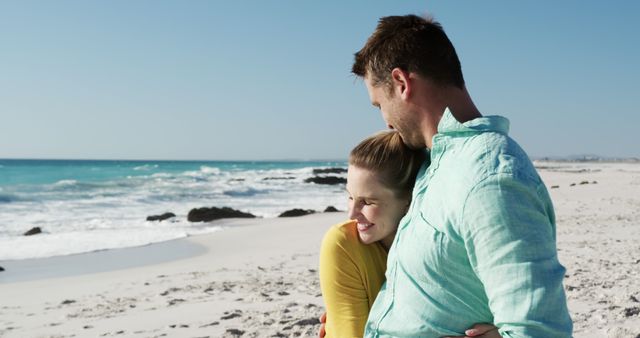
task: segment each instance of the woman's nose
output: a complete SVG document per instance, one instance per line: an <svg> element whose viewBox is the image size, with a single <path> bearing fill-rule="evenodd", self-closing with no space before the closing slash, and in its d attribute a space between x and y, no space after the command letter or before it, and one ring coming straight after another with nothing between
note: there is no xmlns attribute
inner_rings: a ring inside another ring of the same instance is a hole
<svg viewBox="0 0 640 338"><path fill-rule="evenodd" d="M357 218L360 213L360 209L356 204L352 204L349 208L349 210L348 215L349 219L357 219Z"/></svg>

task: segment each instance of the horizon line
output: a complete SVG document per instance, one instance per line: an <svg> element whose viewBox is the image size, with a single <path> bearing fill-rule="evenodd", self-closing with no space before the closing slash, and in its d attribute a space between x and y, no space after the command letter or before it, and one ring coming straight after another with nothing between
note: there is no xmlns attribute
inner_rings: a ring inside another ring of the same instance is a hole
<svg viewBox="0 0 640 338"><path fill-rule="evenodd" d="M345 162L349 159L294 159L295 158L287 159L208 159L142 159L120 158L52 158L44 157L40 158L36 157L14 157L8 158L0 157L0 161L11 161L15 160L26 161L121 161L142 162L146 161L157 162Z"/></svg>

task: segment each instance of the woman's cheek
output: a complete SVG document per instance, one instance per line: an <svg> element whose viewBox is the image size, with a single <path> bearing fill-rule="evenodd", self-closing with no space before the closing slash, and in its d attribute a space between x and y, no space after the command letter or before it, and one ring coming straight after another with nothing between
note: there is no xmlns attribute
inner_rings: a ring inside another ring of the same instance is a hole
<svg viewBox="0 0 640 338"><path fill-rule="evenodd" d="M368 205L370 206L366 206L366 216L370 222L375 223L379 222L378 216L379 218L380 212L379 207L375 205Z"/></svg>

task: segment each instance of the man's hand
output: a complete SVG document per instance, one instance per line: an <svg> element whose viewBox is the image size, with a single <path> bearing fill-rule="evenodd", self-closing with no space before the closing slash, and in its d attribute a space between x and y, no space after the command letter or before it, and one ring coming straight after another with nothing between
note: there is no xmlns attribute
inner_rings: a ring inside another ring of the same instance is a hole
<svg viewBox="0 0 640 338"><path fill-rule="evenodd" d="M441 337L444 338L470 338L474 337L479 338L502 338L498 331L497 327L493 325L480 323L481 324L476 324L471 328L465 331L465 336L453 336Z"/></svg>
<svg viewBox="0 0 640 338"><path fill-rule="evenodd" d="M326 320L326 313L327 312L323 313L319 319L321 324L318 337L320 338L324 338L324 337L326 334L325 328Z"/></svg>

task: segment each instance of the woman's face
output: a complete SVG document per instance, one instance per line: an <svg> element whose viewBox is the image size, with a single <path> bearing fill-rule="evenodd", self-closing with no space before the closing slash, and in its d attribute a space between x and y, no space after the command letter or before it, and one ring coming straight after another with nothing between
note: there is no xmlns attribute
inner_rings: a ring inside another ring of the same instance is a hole
<svg viewBox="0 0 640 338"><path fill-rule="evenodd" d="M404 199L397 198L393 191L384 186L381 182L376 172L351 165L349 164L347 178L347 191L349 195L349 218L357 221L357 228L360 240L364 243L369 244L380 240L387 249L391 246L400 220L404 215L408 209L409 201Z"/></svg>

